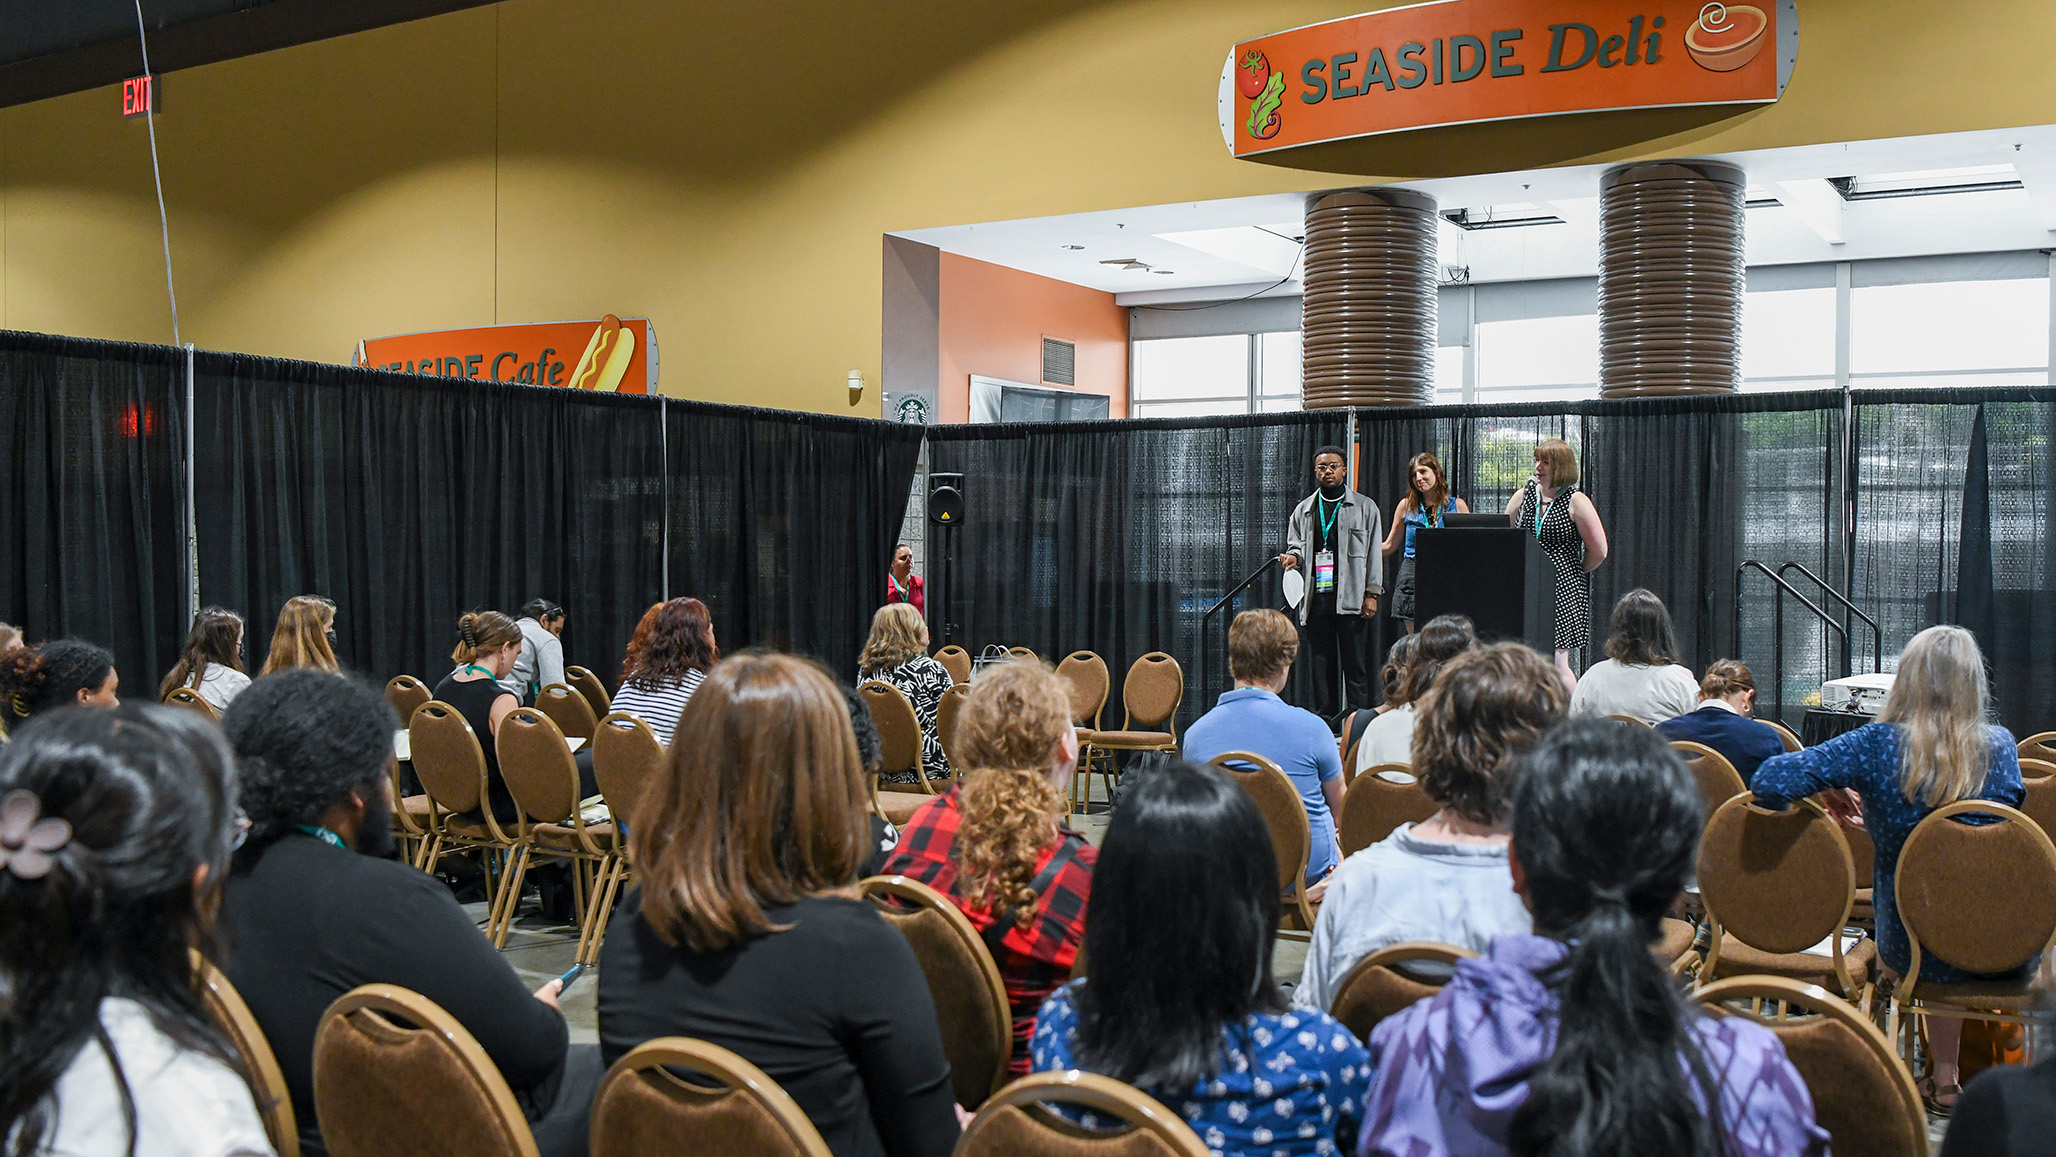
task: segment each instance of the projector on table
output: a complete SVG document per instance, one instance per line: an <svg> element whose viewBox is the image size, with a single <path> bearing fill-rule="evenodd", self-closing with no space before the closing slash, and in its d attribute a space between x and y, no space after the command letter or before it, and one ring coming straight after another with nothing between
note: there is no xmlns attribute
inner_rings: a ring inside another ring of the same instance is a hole
<svg viewBox="0 0 2056 1157"><path fill-rule="evenodd" d="M1822 686L1821 699L1825 709L1874 715L1882 710L1895 678L1893 674L1885 673L1856 674L1842 679L1827 681Z"/></svg>

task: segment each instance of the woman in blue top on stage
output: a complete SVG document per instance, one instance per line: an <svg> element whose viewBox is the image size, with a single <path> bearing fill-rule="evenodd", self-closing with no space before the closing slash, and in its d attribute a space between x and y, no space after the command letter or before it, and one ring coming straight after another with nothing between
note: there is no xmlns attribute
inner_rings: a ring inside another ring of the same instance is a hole
<svg viewBox="0 0 2056 1157"><path fill-rule="evenodd" d="M1424 452L1413 457L1409 463L1407 492L1395 508L1391 528L1381 548L1387 557L1404 548L1391 608L1394 617L1402 620L1408 634L1415 630L1415 531L1421 527L1440 527L1446 514L1471 512L1465 500L1451 496L1443 468L1435 454Z"/></svg>

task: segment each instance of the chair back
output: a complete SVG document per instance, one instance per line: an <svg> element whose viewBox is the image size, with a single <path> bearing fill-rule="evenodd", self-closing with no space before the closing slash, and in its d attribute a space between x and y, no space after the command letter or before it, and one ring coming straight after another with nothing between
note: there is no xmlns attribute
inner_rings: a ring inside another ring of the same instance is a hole
<svg viewBox="0 0 2056 1157"><path fill-rule="evenodd" d="M1608 713L1604 718L1645 728L1650 726L1639 718L1630 715L1619 713Z"/></svg>
<svg viewBox="0 0 2056 1157"><path fill-rule="evenodd" d="M1110 672L1104 660L1091 650L1081 650L1068 655L1057 667L1056 673L1067 684L1072 721L1078 727L1096 730L1100 728L1104 707L1111 690Z"/></svg>
<svg viewBox="0 0 2056 1157"><path fill-rule="evenodd" d="M192 956L200 973L202 999L212 1019L236 1049L253 1084L257 1104L268 1138L279 1157L299 1157L299 1138L296 1118L288 1089L274 1053L253 1014L226 976L196 953Z"/></svg>
<svg viewBox="0 0 2056 1157"><path fill-rule="evenodd" d="M497 753L500 770L510 795L521 809L521 822L562 823L579 809L579 778L577 766L561 732L551 718L530 707L513 710L502 722L497 737Z"/></svg>
<svg viewBox="0 0 2056 1157"><path fill-rule="evenodd" d="M970 680L973 666L972 657L961 645L949 644L938 650L933 657L949 672L954 684L964 684Z"/></svg>
<svg viewBox="0 0 2056 1157"><path fill-rule="evenodd" d="M2020 757L2018 760L2023 780L2040 779L2056 777L2056 763L2049 759L2033 757Z"/></svg>
<svg viewBox="0 0 2056 1157"><path fill-rule="evenodd" d="M565 673L566 683L586 699L596 718L605 716L611 709L611 698L603 681L593 671L581 666L573 665L567 667Z"/></svg>
<svg viewBox="0 0 2056 1157"><path fill-rule="evenodd" d="M600 721L592 745L592 762L597 784L619 828L623 824L634 824L633 814L649 784L664 772L668 753L644 720L630 713L615 711Z"/></svg>
<svg viewBox="0 0 2056 1157"><path fill-rule="evenodd" d="M1311 843L1310 823L1301 797L1280 767L1265 757L1251 752L1233 751L1217 756L1208 762L1228 774L1248 793L1262 815L1270 833L1277 864L1279 887L1283 889L1300 889L1308 862Z"/></svg>
<svg viewBox="0 0 2056 1157"><path fill-rule="evenodd" d="M1982 800L1962 800L1937 809L1916 825L1903 844L1895 873L1895 899L1911 947L1911 965L1902 992L1910 996L1927 955L1972 973L2001 974L2017 970L2048 948L2056 933L2056 845L2041 827L2017 809ZM1973 826L1954 819L1970 814L2003 820Z"/></svg>
<svg viewBox="0 0 2056 1157"><path fill-rule="evenodd" d="M1182 702L1184 683L1181 667L1173 657L1160 651L1153 651L1136 660L1130 667L1123 684L1123 702L1127 717L1127 730L1146 729L1169 729Z"/></svg>
<svg viewBox="0 0 2056 1157"><path fill-rule="evenodd" d="M894 773L922 770L923 735L912 702L895 685L878 680L865 680L858 689L869 709L880 740L881 772ZM924 773L920 778L925 785L927 779Z"/></svg>
<svg viewBox="0 0 2056 1157"><path fill-rule="evenodd" d="M1423 822L1440 810L1440 805L1427 795L1407 764L1391 763L1379 765L1355 777L1345 791L1341 814L1338 820L1338 837L1344 857L1385 839L1402 824ZM1389 772L1406 773L1409 782L1393 782L1382 775Z"/></svg>
<svg viewBox="0 0 2056 1157"><path fill-rule="evenodd" d="M535 706L555 723L564 737L591 740L596 732L598 715L586 697L565 684L558 683L542 687Z"/></svg>
<svg viewBox="0 0 2056 1157"><path fill-rule="evenodd" d="M446 812L465 813L480 809L485 784L486 768L481 743L462 714L452 705L433 699L412 713L409 728L412 764L424 790L439 809Z"/></svg>
<svg viewBox="0 0 2056 1157"><path fill-rule="evenodd" d="M407 726L415 709L434 698L431 691L421 680L411 675L403 674L394 677L386 684L385 699L396 713L401 727Z"/></svg>
<svg viewBox="0 0 2056 1157"><path fill-rule="evenodd" d="M179 687L166 694L162 700L165 705L183 708L194 712L208 719L218 721L221 715L214 706L191 688Z"/></svg>
<svg viewBox="0 0 2056 1157"><path fill-rule="evenodd" d="M954 1157L1209 1157L1210 1150L1183 1119L1159 1102L1131 1086L1100 1075L1075 1070L1037 1073L1014 1082L988 1101L968 1125L954 1151ZM1076 1105L1121 1122L1124 1128L1087 1130L1073 1125L1045 1107L1052 1104Z"/></svg>
<svg viewBox="0 0 2056 1157"><path fill-rule="evenodd" d="M874 876L859 882L859 890L908 940L929 985L951 1070L956 1102L973 1109L1006 1083L1013 1044L1013 1022L1005 985L990 952L975 928L947 896L904 876Z"/></svg>
<svg viewBox="0 0 2056 1157"><path fill-rule="evenodd" d="M428 1152L444 1157L538 1157L535 1141L520 1107L495 1064L464 1025L429 999L399 986L376 984L353 989L330 1006L318 1024L313 1053L314 1098L326 1145L333 1157L410 1157Z"/></svg>
<svg viewBox="0 0 2056 1157"><path fill-rule="evenodd" d="M610 1068L600 1084L592 1112L590 1141L592 1157L635 1157L678 1150L681 1138L692 1138L692 1151L714 1154L749 1154L770 1157L830 1157L829 1149L812 1122L780 1085L740 1055L707 1042L681 1037L651 1039L626 1053Z"/></svg>
<svg viewBox="0 0 2056 1157"><path fill-rule="evenodd" d="M1777 1036L1811 1094L1817 1123L1831 1135L1831 1151L1868 1157L1926 1157L1928 1150L1927 1120L1914 1077L1885 1034L1862 1011L1817 986L1774 976L1745 976L1717 981L1697 991L1696 1000L1716 1014L1752 1016ZM1740 1001L1761 1012L1737 1009ZM1772 1016L1769 1002L1783 1006Z"/></svg>
<svg viewBox="0 0 2056 1157"><path fill-rule="evenodd" d="M2021 759L2035 759L2050 762L2056 762L2056 731L2042 731L2030 735L2017 744L2017 756Z"/></svg>
<svg viewBox="0 0 2056 1157"><path fill-rule="evenodd" d="M1337 987L1329 1013L1347 1027L1361 1040L1368 1041L1372 1030L1382 1020L1439 991L1443 984L1424 980L1401 971L1398 966L1411 962L1426 962L1452 968L1457 960L1476 957L1477 953L1462 947L1439 943L1415 941L1395 944L1376 950L1358 961Z"/></svg>
<svg viewBox="0 0 2056 1157"><path fill-rule="evenodd" d="M1031 662L1039 662L1039 657L1035 651L1025 646L1009 646L1006 651L1012 660L1025 660Z"/></svg>
<svg viewBox="0 0 2056 1157"><path fill-rule="evenodd" d="M1832 935L1836 977L1844 992L1852 987L1843 959L1841 930L1847 922L1854 898L1856 868L1840 827L1814 802L1801 799L1787 811L1774 812L1755 805L1753 794L1745 792L1721 804L1705 827L1697 864L1698 885L1707 911L1720 928L1756 950L1778 954L1802 953ZM1711 951L1717 959L1720 941L1717 934Z"/></svg>
<svg viewBox="0 0 2056 1157"><path fill-rule="evenodd" d="M1765 723L1778 733L1786 753L1792 753L1804 750L1804 745L1799 736L1779 721L1772 719L1758 720Z"/></svg>
<svg viewBox="0 0 2056 1157"><path fill-rule="evenodd" d="M1680 740L1669 743L1694 776L1705 806L1705 813L1709 818L1728 800L1746 791L1747 787L1730 761L1714 749L1701 743Z"/></svg>
<svg viewBox="0 0 2056 1157"><path fill-rule="evenodd" d="M955 742L958 719L964 704L970 693L970 684L955 684L941 698L937 705L936 724L937 738L943 747L956 778L961 779L965 770L958 756Z"/></svg>

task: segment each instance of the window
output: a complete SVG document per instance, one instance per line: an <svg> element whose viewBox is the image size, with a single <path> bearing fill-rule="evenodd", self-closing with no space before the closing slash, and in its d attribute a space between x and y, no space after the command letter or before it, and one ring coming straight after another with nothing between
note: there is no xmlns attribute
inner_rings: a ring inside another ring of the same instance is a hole
<svg viewBox="0 0 2056 1157"><path fill-rule="evenodd" d="M1435 377L1435 404L1460 404L1464 401L1463 388L1466 348L1459 345L1438 345L1436 352Z"/></svg>
<svg viewBox="0 0 2056 1157"><path fill-rule="evenodd" d="M1294 412L1302 409L1302 334L1296 331L1255 334L1258 345L1258 394L1261 412Z"/></svg>
<svg viewBox="0 0 2056 1157"><path fill-rule="evenodd" d="M1301 409L1301 335L1296 331L1139 340L1132 343L1134 366L1130 409L1133 417L1184 417L1296 411Z"/></svg>
<svg viewBox="0 0 2056 1157"><path fill-rule="evenodd" d="M1742 371L1745 392L1832 388L1835 383L1835 329L1836 289L1829 287L1745 293L1742 328Z"/></svg>
<svg viewBox="0 0 2056 1157"><path fill-rule="evenodd" d="M1590 399L1596 394L1598 379L1598 318L1592 314L1481 322L1476 325L1473 352L1477 359L1477 403Z"/></svg>
<svg viewBox="0 0 2056 1157"><path fill-rule="evenodd" d="M1851 293L1851 383L1865 387L1970 385L2043 384L2049 379L2049 280L2017 279L1856 287Z"/></svg>

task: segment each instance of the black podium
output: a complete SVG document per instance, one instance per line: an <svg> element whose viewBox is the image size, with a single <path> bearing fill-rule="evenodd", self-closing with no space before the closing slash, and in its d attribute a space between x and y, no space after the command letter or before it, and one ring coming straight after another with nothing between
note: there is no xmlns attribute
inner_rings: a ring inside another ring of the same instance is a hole
<svg viewBox="0 0 2056 1157"><path fill-rule="evenodd" d="M1521 529L1504 526L1420 527L1415 534L1416 629L1439 614L1463 614L1471 619L1481 640L1521 640L1546 655L1554 653L1554 601L1550 565L1537 538Z"/></svg>

